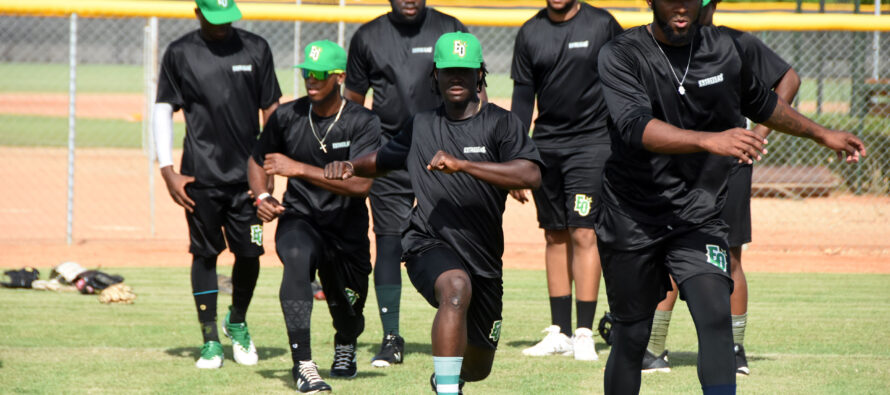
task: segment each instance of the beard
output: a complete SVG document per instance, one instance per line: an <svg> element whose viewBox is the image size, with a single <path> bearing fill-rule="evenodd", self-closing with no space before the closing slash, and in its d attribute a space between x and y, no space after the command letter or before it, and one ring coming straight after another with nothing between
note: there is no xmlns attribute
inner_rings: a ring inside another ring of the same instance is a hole
<svg viewBox="0 0 890 395"><path fill-rule="evenodd" d="M671 27L669 21L666 21L660 18L657 12L653 9L653 13L655 24L664 34L671 45L680 46L689 44L692 39L696 34L700 26L698 22L698 17L692 18L689 23L689 27L684 33L676 33Z"/></svg>
<svg viewBox="0 0 890 395"><path fill-rule="evenodd" d="M560 15L565 14L572 10L575 6L577 4L577 0L574 0L567 2L563 8L559 9L554 8L550 6L549 1L547 4L547 9L552 12Z"/></svg>

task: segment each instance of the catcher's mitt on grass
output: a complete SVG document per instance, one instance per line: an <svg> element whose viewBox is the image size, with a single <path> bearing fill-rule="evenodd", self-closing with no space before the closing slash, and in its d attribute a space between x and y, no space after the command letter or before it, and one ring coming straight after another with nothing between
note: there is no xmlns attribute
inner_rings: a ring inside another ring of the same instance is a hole
<svg viewBox="0 0 890 395"><path fill-rule="evenodd" d="M117 283L102 290L97 299L102 303L110 304L111 303L132 304L135 300L136 296L130 287L122 283Z"/></svg>

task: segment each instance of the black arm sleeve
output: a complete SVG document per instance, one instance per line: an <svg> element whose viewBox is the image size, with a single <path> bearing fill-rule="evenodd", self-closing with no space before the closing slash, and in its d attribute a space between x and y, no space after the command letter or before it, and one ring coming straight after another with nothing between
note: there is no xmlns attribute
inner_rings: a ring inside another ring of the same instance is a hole
<svg viewBox="0 0 890 395"><path fill-rule="evenodd" d="M524 129L523 130L527 132L530 128L533 114L535 95L534 89L532 86L515 82L513 90L512 99L511 110L520 120Z"/></svg>
<svg viewBox="0 0 890 395"><path fill-rule="evenodd" d="M404 169L407 157L410 151L413 134L413 117L401 132L395 136L386 144L378 150L376 160L376 167L378 170L387 171Z"/></svg>

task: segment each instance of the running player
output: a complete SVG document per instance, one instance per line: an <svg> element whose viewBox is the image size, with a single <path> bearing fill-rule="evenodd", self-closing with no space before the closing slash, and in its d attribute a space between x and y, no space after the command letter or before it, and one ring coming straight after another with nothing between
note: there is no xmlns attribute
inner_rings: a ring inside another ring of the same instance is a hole
<svg viewBox="0 0 890 395"><path fill-rule="evenodd" d="M608 12L574 0L548 0L546 7L524 24L517 35L511 72L514 82L512 111L519 116L527 130L530 124L536 95L539 112L532 137L546 165L542 171L542 188L533 191L539 225L545 230L546 250L545 256L552 325L545 330L547 334L538 344L523 350L523 354L532 356L555 355L573 355L576 360L597 360L592 331L601 274L591 211L594 203L599 201L602 168L609 155L609 137L607 128L607 110L602 97L596 60L601 47L623 30ZM576 292L577 328L572 335L572 282ZM523 203L527 200L525 191L512 191L512 195Z"/></svg>
<svg viewBox="0 0 890 395"><path fill-rule="evenodd" d="M730 255L730 270L734 285L730 300L734 346L736 357L737 374L749 375L749 370L743 344L747 318L747 304L748 300L747 285L741 262L742 246L751 242L751 216L750 207L752 172L752 166L747 164L739 164L731 171L727 186L726 202L720 216L729 226L728 242ZM761 41L752 35L725 27L719 27L726 30L734 37L741 48L743 57L749 61L753 72L765 85L773 88L777 95L788 103L792 102L800 85L800 78L793 68ZM652 330L643 363L643 372L669 372L668 352L665 348L667 334L672 311L677 298L676 286L658 306L653 318ZM712 25L713 15L720 0L703 0L699 23L704 26ZM771 130L761 123L752 130L765 139Z"/></svg>
<svg viewBox="0 0 890 395"><path fill-rule="evenodd" d="M322 380L312 359L310 336L310 321L313 304L311 283L317 269L336 332L334 361L330 371L332 377L351 378L356 375L356 340L364 328L363 310L368 289L368 276L371 271L368 232L368 216L365 200L372 180L358 177L343 181L324 179L323 166L332 161L363 155L378 147L379 120L372 112L341 97L340 88L345 78L346 52L337 44L327 40L310 43L305 50L305 62L297 66L303 70L308 96L282 105L269 120L248 162L250 186L257 199L258 215L265 223L278 218L276 249L284 268L279 295L294 365L292 372L298 391L305 393L330 391L331 387ZM272 175L289 177L283 204L271 196L267 188Z"/></svg>
<svg viewBox="0 0 890 395"><path fill-rule="evenodd" d="M164 55L159 76L153 124L161 173L173 201L185 208L190 237L190 252L192 256L191 283L204 343L196 367L201 368L220 368L224 359L216 325L218 287L216 270L217 256L228 246L234 255L232 304L224 322L224 333L232 340L234 360L240 364L255 365L258 359L245 319L259 273L259 256L263 254L262 235L263 228L249 195L245 163L259 135L259 113L262 109L264 122L277 107L281 95L269 46L262 37L231 26L231 22L240 19L241 14L234 1L197 0L196 15L201 27L170 43ZM180 172L174 170L172 156L172 113L180 109L185 112L186 128Z"/></svg>
<svg viewBox="0 0 890 395"><path fill-rule="evenodd" d="M485 83L482 49L476 37L468 33L455 32L443 35L435 44L435 85L444 97L444 104L435 110L418 113L406 125L404 130L376 152L347 162L334 162L325 167L325 176L332 179L347 179L353 176L380 176L393 169L407 169L417 200L403 238L408 275L415 287L431 305L438 309L432 325L432 350L435 372L430 381L439 394L457 394L463 381L483 380L490 372L501 331L503 230L501 222L508 189L536 188L540 183L540 159L520 120L513 114L493 104L484 104L476 93Z"/></svg>
<svg viewBox="0 0 890 395"><path fill-rule="evenodd" d="M348 99L363 105L368 88L373 88L373 111L382 119L381 142L385 143L403 128L412 115L420 111L433 109L440 105L441 100L428 82L432 67L433 45L443 33L467 30L456 18L426 7L424 0L390 0L392 11L361 26L352 38L349 53L345 94ZM404 340L399 333L399 317L401 286L401 235L414 202L414 197L406 171L392 171L385 177L374 180L370 196L376 245L374 273L375 290L384 337L379 351L372 359L373 366L384 367L403 362Z"/></svg>
<svg viewBox="0 0 890 395"><path fill-rule="evenodd" d="M728 173L738 160L751 164L765 154L763 137L745 129L740 115L792 135L809 138L846 156L847 162L857 162L866 150L861 141L850 133L826 129L799 114L754 76L749 60L740 52L734 38L725 30L697 24L702 0L652 0L654 23L627 30L602 48L598 65L610 114L612 153L604 169L602 199L597 209L596 229L610 308L613 315L612 335L613 344L605 372L604 386L607 394L639 393L640 372L654 309L670 287L668 272L677 280L681 297L687 301L699 338L698 373L704 394L735 394L735 365L730 315L731 280L727 253L727 225L719 216L725 201Z"/></svg>

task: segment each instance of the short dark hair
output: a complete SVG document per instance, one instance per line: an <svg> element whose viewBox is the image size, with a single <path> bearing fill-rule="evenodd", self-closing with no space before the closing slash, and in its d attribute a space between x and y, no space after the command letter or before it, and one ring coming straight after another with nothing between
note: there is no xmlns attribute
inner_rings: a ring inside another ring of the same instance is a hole
<svg viewBox="0 0 890 395"><path fill-rule="evenodd" d="M480 70L482 74L480 79L477 82L477 92L481 91L483 87L487 87L486 77L488 73L485 63L483 62L478 70ZM432 86L433 90L437 95L441 95L435 75L436 68L434 67L430 75L430 79Z"/></svg>

